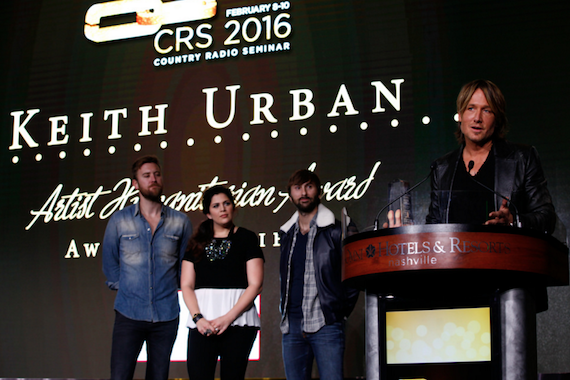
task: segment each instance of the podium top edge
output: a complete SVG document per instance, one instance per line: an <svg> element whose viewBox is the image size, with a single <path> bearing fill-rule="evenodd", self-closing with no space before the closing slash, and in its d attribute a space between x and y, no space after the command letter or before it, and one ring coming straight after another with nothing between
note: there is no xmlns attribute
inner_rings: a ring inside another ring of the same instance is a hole
<svg viewBox="0 0 570 380"><path fill-rule="evenodd" d="M349 236L343 240L343 244L348 244L363 239L378 237L398 235L411 235L423 233L491 233L520 235L544 240L553 245L557 248L564 251L568 252L568 247L557 239L550 235L536 230L524 228L519 228L508 226L482 225L467 224L424 224L420 225L414 225L381 229L374 231L366 231Z"/></svg>

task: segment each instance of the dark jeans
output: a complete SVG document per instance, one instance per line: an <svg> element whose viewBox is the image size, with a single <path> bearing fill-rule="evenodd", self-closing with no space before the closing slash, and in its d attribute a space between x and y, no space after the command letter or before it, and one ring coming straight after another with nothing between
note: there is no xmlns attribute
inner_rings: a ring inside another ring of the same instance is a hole
<svg viewBox="0 0 570 380"><path fill-rule="evenodd" d="M344 323L338 322L330 325L326 325L315 333L306 333L301 330L301 320L289 318L289 333L283 334L282 345L284 364L286 376L287 380L310 380L312 371L313 359L315 358L321 379L330 380L343 380L343 365L345 342Z"/></svg>
<svg viewBox="0 0 570 380"><path fill-rule="evenodd" d="M220 376L222 380L229 380L231 379L240 380L244 379L250 352L257 334L258 329L254 327L250 327L230 326L222 335L212 335L208 337L201 334L195 329L189 329L187 365L190 380L203 380L214 379L218 356L220 357Z"/></svg>
<svg viewBox="0 0 570 380"><path fill-rule="evenodd" d="M128 318L116 311L115 324L114 323L111 359L111 380L131 380L134 374L137 358L144 342L147 341L147 365L145 379L150 380L167 380L169 373L170 357L178 329L178 317L174 320L165 322L150 322L133 320Z"/></svg>

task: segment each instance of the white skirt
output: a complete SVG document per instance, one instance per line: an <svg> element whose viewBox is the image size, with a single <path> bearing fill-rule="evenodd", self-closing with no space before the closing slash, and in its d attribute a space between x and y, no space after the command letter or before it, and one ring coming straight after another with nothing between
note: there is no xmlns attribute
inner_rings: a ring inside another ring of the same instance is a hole
<svg viewBox="0 0 570 380"><path fill-rule="evenodd" d="M228 289L201 288L195 290L196 296L201 313L206 320L212 320L226 314L234 306L245 291L245 289L236 289L234 288ZM241 326L260 327L260 320L259 315L253 302L252 306L241 314L230 326ZM187 322L188 328L196 328L196 324L192 321L192 315L190 315Z"/></svg>

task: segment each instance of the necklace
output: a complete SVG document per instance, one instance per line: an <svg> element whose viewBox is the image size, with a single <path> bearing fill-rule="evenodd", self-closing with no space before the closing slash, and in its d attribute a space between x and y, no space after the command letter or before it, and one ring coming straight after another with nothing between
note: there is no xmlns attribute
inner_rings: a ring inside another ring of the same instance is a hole
<svg viewBox="0 0 570 380"><path fill-rule="evenodd" d="M223 260L228 254L230 250L232 244L231 237L233 234L233 225L227 237L222 239L218 238L213 238L212 240L204 249L205 254L209 261Z"/></svg>

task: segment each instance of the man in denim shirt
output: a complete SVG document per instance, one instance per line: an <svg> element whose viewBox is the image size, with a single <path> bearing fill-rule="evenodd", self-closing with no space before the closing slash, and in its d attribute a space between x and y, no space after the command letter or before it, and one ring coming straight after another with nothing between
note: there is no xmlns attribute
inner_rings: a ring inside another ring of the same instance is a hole
<svg viewBox="0 0 570 380"><path fill-rule="evenodd" d="M139 202L114 213L108 222L103 243L103 269L109 288L117 291L114 308L116 313L113 334L111 361L111 379L132 379L138 355L145 340L148 356L146 374L146 379L168 379L170 356L177 332L179 313L178 293L181 263L189 238L192 233L192 226L185 214L163 205L160 200L163 187L160 165L156 156L143 156L132 165L133 178L132 183L139 192Z"/></svg>

